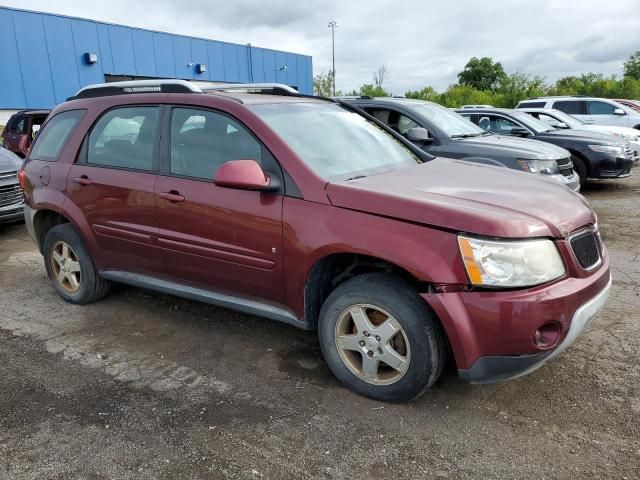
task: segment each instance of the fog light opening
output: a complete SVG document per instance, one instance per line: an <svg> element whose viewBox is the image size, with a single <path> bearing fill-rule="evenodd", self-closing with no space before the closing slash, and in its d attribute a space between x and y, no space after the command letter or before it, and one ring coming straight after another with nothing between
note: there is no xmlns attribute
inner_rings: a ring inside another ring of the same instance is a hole
<svg viewBox="0 0 640 480"><path fill-rule="evenodd" d="M536 347L540 349L548 349L555 346L560 338L561 328L559 324L555 322L548 322L539 327L534 334L533 340Z"/></svg>

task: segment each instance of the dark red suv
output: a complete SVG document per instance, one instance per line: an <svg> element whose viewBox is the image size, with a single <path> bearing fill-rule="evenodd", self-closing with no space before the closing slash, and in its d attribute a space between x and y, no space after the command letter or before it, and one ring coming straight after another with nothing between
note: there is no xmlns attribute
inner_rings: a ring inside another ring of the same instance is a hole
<svg viewBox="0 0 640 480"><path fill-rule="evenodd" d="M437 380L447 359L453 360L462 378L478 383L506 380L528 373L565 350L604 304L610 285L609 259L598 233L596 217L583 198L560 185L507 169L430 156L369 116L337 101L299 95L287 87L262 85L224 87L203 91L182 81L145 81L87 87L52 112L19 175L25 193L27 226L43 257L54 288L65 300L82 305L107 295L110 282L121 282L241 310L318 332L321 348L331 370L344 384L359 393L382 400L399 401L417 397Z"/></svg>
<svg viewBox="0 0 640 480"><path fill-rule="evenodd" d="M27 155L29 149L41 126L44 122L49 114L49 110L26 110L17 112L11 116L1 135L3 139L3 147L13 152L23 158Z"/></svg>

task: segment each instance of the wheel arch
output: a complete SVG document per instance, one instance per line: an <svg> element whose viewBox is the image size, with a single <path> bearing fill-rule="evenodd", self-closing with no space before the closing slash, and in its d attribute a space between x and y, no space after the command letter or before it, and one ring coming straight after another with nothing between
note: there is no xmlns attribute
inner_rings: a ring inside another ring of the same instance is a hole
<svg viewBox="0 0 640 480"><path fill-rule="evenodd" d="M304 318L309 329L316 329L320 312L322 305L331 292L346 280L362 274L375 272L384 273L401 278L414 287L418 293L431 291L431 283L420 280L406 269L388 260L365 254L344 252L327 254L316 261L307 274L304 291Z"/></svg>

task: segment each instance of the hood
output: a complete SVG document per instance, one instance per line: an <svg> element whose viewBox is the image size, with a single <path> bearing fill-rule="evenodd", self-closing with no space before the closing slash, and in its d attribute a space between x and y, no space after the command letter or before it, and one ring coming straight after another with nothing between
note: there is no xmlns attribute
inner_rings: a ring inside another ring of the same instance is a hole
<svg viewBox="0 0 640 480"><path fill-rule="evenodd" d="M540 176L505 168L476 164L459 160L437 158L422 164L355 180L329 183L325 189L332 204L336 206L434 226L458 232L468 232L486 236L510 238L545 237L563 238L580 227L595 223L595 215L583 197L564 186Z"/></svg>
<svg viewBox="0 0 640 480"><path fill-rule="evenodd" d="M616 144L625 145L620 140L608 134L595 132L584 130L569 130L564 129L560 130L556 130L535 135L542 137L547 137L572 141L578 141L583 140L586 142L593 144Z"/></svg>
<svg viewBox="0 0 640 480"><path fill-rule="evenodd" d="M593 131L594 132L604 134L612 134L625 135L634 138L640 137L640 131L632 128L624 127L613 126L593 125L584 125L583 130Z"/></svg>
<svg viewBox="0 0 640 480"><path fill-rule="evenodd" d="M16 155L10 151L1 147L0 148L0 172L16 171L20 168L22 164L22 160Z"/></svg>
<svg viewBox="0 0 640 480"><path fill-rule="evenodd" d="M452 139L474 148L474 152L477 154L502 152L506 156L513 156L514 158L533 159L559 159L566 158L570 156L569 152L565 149L549 143L523 138L499 135L485 135L475 137Z"/></svg>

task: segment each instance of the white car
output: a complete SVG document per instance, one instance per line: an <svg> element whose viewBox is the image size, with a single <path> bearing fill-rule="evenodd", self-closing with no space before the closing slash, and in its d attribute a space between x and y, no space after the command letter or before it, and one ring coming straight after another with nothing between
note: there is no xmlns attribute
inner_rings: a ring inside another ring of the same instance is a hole
<svg viewBox="0 0 640 480"><path fill-rule="evenodd" d="M549 125L555 128L564 129L591 131L604 134L609 134L622 139L629 141L634 153L633 156L635 162L640 161L640 131L632 128L615 126L595 125L587 124L573 116L558 110L541 108L519 108L519 110L527 113Z"/></svg>
<svg viewBox="0 0 640 480"><path fill-rule="evenodd" d="M623 127L629 127L640 130L640 112L610 99L579 96L563 96L561 97L539 97L526 100L520 101L516 107L518 109L539 108L554 109L559 110L575 117L587 124L608 126L613 125Z"/></svg>

